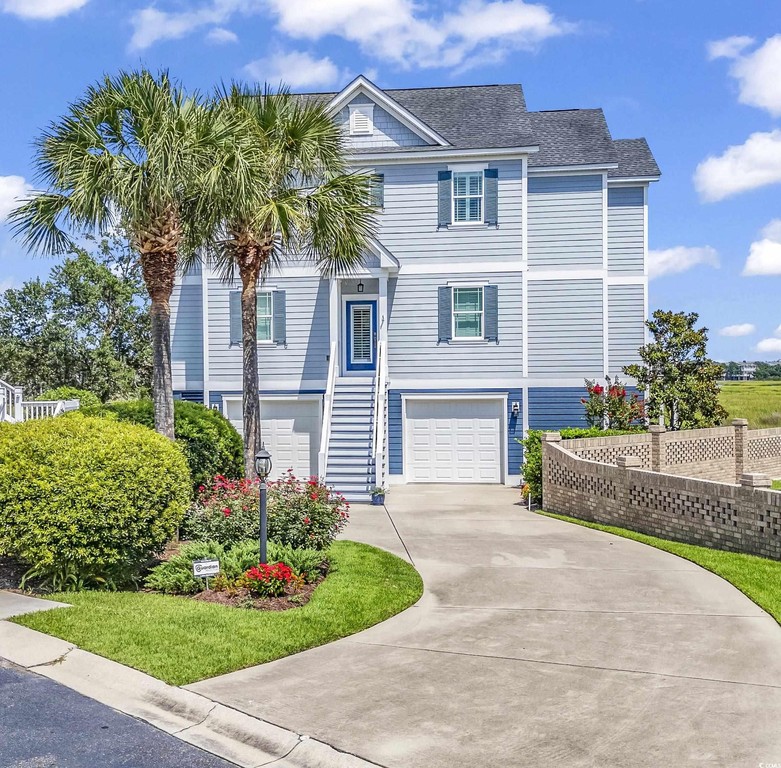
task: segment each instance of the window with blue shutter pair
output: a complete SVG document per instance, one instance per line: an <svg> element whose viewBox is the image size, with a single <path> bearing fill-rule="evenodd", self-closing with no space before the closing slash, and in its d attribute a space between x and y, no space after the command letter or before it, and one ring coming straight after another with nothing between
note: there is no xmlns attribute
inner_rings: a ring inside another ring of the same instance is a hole
<svg viewBox="0 0 781 768"><path fill-rule="evenodd" d="M272 342L276 344L286 344L286 291L257 291L257 341L262 342ZM241 291L231 291L229 297L230 331L230 345L242 344L241 304Z"/></svg>
<svg viewBox="0 0 781 768"><path fill-rule="evenodd" d="M439 171L438 176L438 207L439 227L447 227L452 224L475 224L498 225L498 169L489 169L482 171Z"/></svg>
<svg viewBox="0 0 781 768"><path fill-rule="evenodd" d="M498 342L498 285L486 285L484 286L443 286L438 289L438 343L456 340L481 340Z"/></svg>

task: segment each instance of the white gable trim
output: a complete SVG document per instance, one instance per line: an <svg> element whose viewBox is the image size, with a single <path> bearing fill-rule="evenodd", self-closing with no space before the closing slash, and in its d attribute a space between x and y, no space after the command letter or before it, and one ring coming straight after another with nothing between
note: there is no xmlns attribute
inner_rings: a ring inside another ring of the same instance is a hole
<svg viewBox="0 0 781 768"><path fill-rule="evenodd" d="M328 107L329 111L334 114L344 107L350 100L360 93L365 94L399 121L427 142L441 146L449 146L449 142L386 94L361 74L332 99Z"/></svg>
<svg viewBox="0 0 781 768"><path fill-rule="evenodd" d="M387 248L377 239L372 237L368 240L368 248L380 258L380 268L398 272L400 266L399 262Z"/></svg>

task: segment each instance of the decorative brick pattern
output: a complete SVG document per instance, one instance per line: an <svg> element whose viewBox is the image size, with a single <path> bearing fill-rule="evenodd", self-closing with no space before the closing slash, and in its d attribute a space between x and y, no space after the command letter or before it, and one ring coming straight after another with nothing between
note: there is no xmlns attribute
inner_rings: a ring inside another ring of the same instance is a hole
<svg viewBox="0 0 781 768"><path fill-rule="evenodd" d="M607 479L588 473L574 472L568 468L561 465L554 465L551 471L550 481L555 484L570 487L580 493L592 494L612 500L616 499L616 488L614 483Z"/></svg>
<svg viewBox="0 0 781 768"><path fill-rule="evenodd" d="M664 461L668 465L674 465L691 464L724 459L734 459L735 454L734 445L734 437L730 435L721 437L703 438L670 441L666 443Z"/></svg>

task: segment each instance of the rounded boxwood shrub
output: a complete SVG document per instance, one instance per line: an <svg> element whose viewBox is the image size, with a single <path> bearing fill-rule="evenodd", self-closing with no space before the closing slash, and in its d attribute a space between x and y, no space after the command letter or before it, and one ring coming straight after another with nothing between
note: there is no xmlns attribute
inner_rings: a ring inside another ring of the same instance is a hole
<svg viewBox="0 0 781 768"><path fill-rule="evenodd" d="M45 391L35 398L37 401L66 400L71 400L78 399L80 402L80 408L87 408L99 406L101 401L97 395L90 391L68 386L63 386L51 389Z"/></svg>
<svg viewBox="0 0 781 768"><path fill-rule="evenodd" d="M0 429L0 553L12 556L30 566L32 574L47 581L56 590L106 583L115 585L135 573L174 536L187 508L190 495L190 477L186 461L180 449L165 437L139 426L77 415L3 425Z"/></svg>
<svg viewBox="0 0 781 768"><path fill-rule="evenodd" d="M233 426L221 413L207 408L201 404L176 399L174 406L174 425L176 440L180 444L189 464L194 490L209 484L217 474L232 478L243 477L243 445L241 437ZM112 402L93 409L85 409L91 415L112 416L122 421L128 421L154 429L154 412L152 400L137 400Z"/></svg>

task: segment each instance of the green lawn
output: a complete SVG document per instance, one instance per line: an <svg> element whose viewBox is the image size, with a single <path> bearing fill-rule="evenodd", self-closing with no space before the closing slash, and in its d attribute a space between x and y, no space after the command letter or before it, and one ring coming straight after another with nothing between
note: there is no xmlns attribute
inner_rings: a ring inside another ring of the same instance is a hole
<svg viewBox="0 0 781 768"><path fill-rule="evenodd" d="M691 561L720 576L731 583L772 616L781 624L781 562L745 554L728 552L671 541L617 527L598 524L552 513L542 512L540 514L631 539L666 551Z"/></svg>
<svg viewBox="0 0 781 768"><path fill-rule="evenodd" d="M347 636L384 620L412 605L422 595L422 579L410 564L383 550L353 542L335 542L329 554L333 569L305 606L281 612L265 612L227 607L188 599L140 592L116 592L90 591L50 595L54 599L69 603L75 607L17 617L16 623L65 639L79 647L143 671L177 686L254 665L264 663Z"/></svg>
<svg viewBox="0 0 781 768"><path fill-rule="evenodd" d="M727 382L720 385L720 402L727 410L730 418L748 418L750 429L756 429L781 426L781 381L747 381L743 382Z"/></svg>

